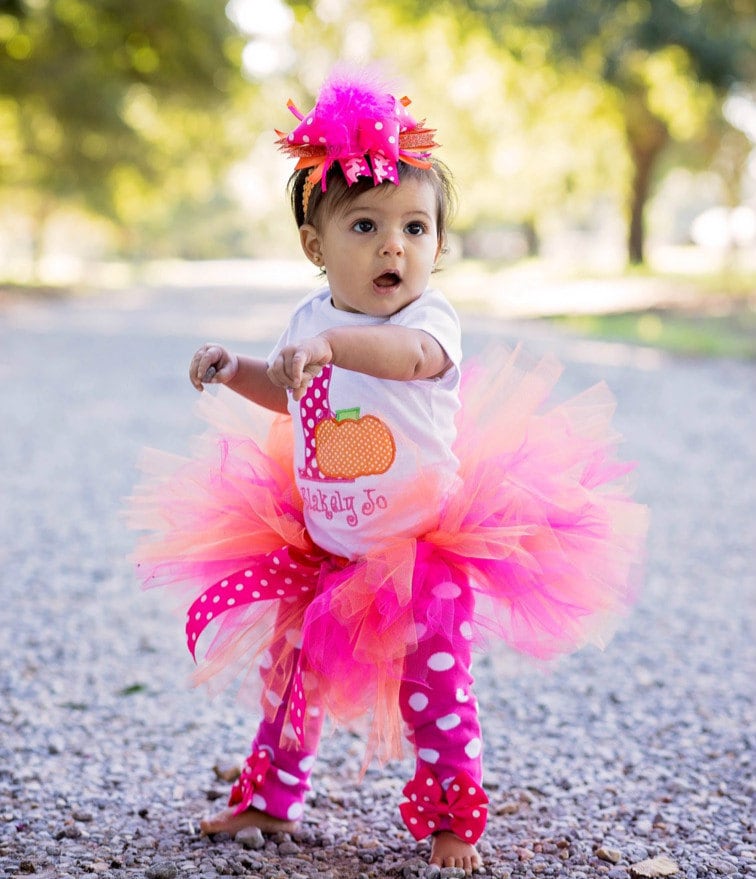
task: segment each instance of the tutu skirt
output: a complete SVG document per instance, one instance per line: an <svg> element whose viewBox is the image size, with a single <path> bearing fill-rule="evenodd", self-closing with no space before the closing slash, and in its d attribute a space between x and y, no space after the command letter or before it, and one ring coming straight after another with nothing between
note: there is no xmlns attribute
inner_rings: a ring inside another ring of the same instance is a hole
<svg viewBox="0 0 756 879"><path fill-rule="evenodd" d="M293 472L291 424L281 415L261 426L257 409L222 388L217 396L202 394L199 411L211 426L188 458L146 452L145 475L129 502L130 524L143 532L134 555L142 585L174 592L185 613L189 649L200 658L195 678L216 690L235 681L243 695L261 703L271 717L285 698L289 704L288 737L302 741L302 714L316 705L343 725L368 724L368 750L386 758L401 753L401 720L397 697L406 658L423 640L441 631L452 645L462 639L483 650L501 643L535 658L548 659L592 643L603 647L636 597L647 526L647 509L630 498L629 481L632 465L617 459L618 436L610 427L615 402L603 383L556 406L548 403L562 368L550 358L524 368L518 350L498 364L465 368L455 451L460 462L458 486L440 501L437 528L412 538L388 541L354 561L334 557L316 546L308 535ZM421 470L406 492L406 505L434 496L433 474Z"/></svg>

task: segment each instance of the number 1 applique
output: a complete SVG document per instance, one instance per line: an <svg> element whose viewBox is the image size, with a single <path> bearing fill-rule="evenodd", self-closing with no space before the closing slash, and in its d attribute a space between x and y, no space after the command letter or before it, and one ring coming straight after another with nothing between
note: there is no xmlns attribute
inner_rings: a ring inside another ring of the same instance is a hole
<svg viewBox="0 0 756 879"><path fill-rule="evenodd" d="M394 438L390 430L382 420L372 415L361 416L359 407L334 411L330 408L329 391L332 369L329 363L311 384L300 402L300 411L304 433L306 463L299 471L301 477L317 480L339 480L352 481L359 477L385 473L394 462L396 451Z"/></svg>

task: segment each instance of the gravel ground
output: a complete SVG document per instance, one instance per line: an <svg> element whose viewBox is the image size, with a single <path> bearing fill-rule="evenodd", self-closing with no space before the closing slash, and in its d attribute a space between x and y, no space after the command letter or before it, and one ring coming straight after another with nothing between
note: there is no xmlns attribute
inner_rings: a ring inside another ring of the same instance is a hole
<svg viewBox="0 0 756 879"><path fill-rule="evenodd" d="M358 739L338 731L324 741L309 810L299 833L239 843L226 838L202 839L197 820L229 791L214 769L243 760L255 718L228 695L211 701L185 683L192 664L183 647L181 624L155 595L138 591L127 558L133 538L121 521L122 500L136 480L135 461L143 444L182 452L197 426L184 365L198 343L213 336L264 354L292 305L292 293L230 288L140 290L75 300L6 304L0 312L0 373L4 381L0 440L2 601L0 615L0 876L213 877L231 875L276 879L453 876L455 871L426 869L395 808L410 766L371 767L361 785L357 781L361 752ZM652 351L561 335L538 321L517 323L465 314L466 350L521 339L531 351L554 350L567 366L561 390L569 394L605 377L619 399L617 426L626 435L625 456L639 461L638 498L653 508L646 582L641 602L605 652L586 650L544 671L512 656L507 674L495 673L485 659L477 665L493 816L481 847L489 877L756 876L752 755L754 736L754 560L756 377L753 363L676 359Z"/></svg>

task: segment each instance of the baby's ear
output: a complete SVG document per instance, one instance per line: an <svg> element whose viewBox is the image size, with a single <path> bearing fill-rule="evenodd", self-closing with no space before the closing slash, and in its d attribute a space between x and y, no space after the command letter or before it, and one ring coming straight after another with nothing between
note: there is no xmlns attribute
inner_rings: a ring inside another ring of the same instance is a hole
<svg viewBox="0 0 756 879"><path fill-rule="evenodd" d="M315 265L322 266L323 262L320 239L316 228L310 224L304 224L299 229L301 246L306 257Z"/></svg>

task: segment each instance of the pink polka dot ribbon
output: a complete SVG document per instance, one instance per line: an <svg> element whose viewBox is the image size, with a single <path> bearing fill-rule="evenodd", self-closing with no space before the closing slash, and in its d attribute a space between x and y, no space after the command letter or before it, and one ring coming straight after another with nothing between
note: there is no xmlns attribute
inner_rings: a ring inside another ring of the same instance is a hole
<svg viewBox="0 0 756 879"><path fill-rule="evenodd" d="M399 806L402 818L415 839L420 840L440 830L450 830L463 840L473 844L479 839L485 828L489 801L484 791L467 772L462 771L453 779L445 791L434 775L426 766L422 766L414 778L405 786L403 793L408 799Z"/></svg>
<svg viewBox="0 0 756 879"><path fill-rule="evenodd" d="M227 611L257 602L307 597L314 597L325 555L304 553L288 546L278 550L252 558L246 567L210 586L189 608L186 623L187 645L195 661L198 641L205 629ZM302 658L300 653L294 673L287 714L299 743L304 741L304 724L307 708L303 677Z"/></svg>
<svg viewBox="0 0 756 879"><path fill-rule="evenodd" d="M325 555L305 554L287 546L278 550L252 558L246 567L210 586L189 608L186 623L187 645L195 661L198 639L211 622L229 610L255 602L300 597L315 590Z"/></svg>
<svg viewBox="0 0 756 879"><path fill-rule="evenodd" d="M248 757L242 770L239 778L233 785L228 802L228 806L236 806L233 814L239 814L254 805L253 801L256 791L262 787L270 765L270 756L267 751L261 749Z"/></svg>

